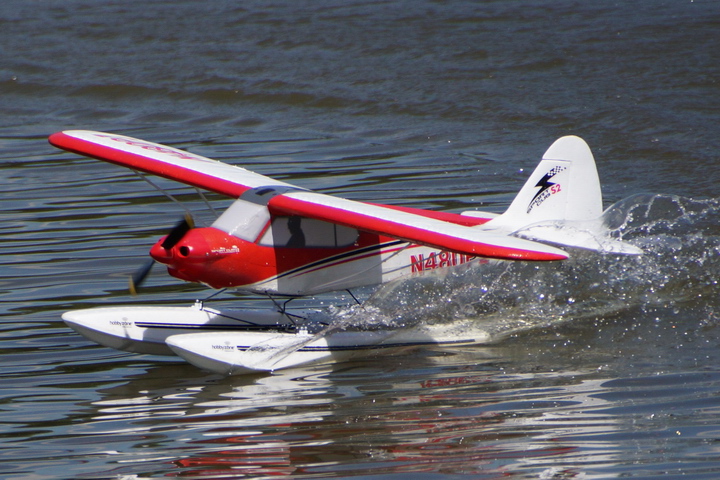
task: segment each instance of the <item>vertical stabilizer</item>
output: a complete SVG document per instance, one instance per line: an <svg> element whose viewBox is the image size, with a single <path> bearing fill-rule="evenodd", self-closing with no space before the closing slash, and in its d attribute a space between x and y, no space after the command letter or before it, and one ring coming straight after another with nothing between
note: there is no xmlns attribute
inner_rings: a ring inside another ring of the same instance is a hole
<svg viewBox="0 0 720 480"><path fill-rule="evenodd" d="M599 179L593 156L586 142L577 136L567 136L559 139L547 150L542 160L511 204L506 212L484 225L483 229L498 230L509 233L540 222L558 221L579 221L595 219L602 214L602 197Z"/></svg>
<svg viewBox="0 0 720 480"><path fill-rule="evenodd" d="M580 137L568 136L559 139L547 150L540 163L506 211L501 215L476 228L553 244L592 250L600 252L637 255L643 253L640 249L610 236L601 219L603 210L601 189L594 158L588 146Z"/></svg>

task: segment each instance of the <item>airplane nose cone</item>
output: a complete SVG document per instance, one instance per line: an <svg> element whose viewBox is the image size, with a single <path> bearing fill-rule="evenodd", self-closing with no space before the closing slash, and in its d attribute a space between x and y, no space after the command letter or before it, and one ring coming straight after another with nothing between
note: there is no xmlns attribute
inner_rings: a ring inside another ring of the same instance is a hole
<svg viewBox="0 0 720 480"><path fill-rule="evenodd" d="M160 239L150 250L151 257L161 263L174 267L179 267L184 264L191 263L204 263L229 253L235 253L239 252L238 240L217 229L211 228L196 228L189 231L176 243L170 248L163 247L164 238Z"/></svg>
<svg viewBox="0 0 720 480"><path fill-rule="evenodd" d="M216 279L217 274L215 265L218 260L240 252L239 240L215 228L209 227L207 228L195 228L187 232L182 238L169 248L163 246L164 238L160 239L150 250L151 257L158 262L168 266L168 272L177 278L187 281L203 283L214 285L218 283Z"/></svg>
<svg viewBox="0 0 720 480"><path fill-rule="evenodd" d="M172 249L166 249L161 246L166 237L162 237L161 239L157 241L155 245L154 244L149 253L152 258L158 262L164 264L169 264L172 259Z"/></svg>

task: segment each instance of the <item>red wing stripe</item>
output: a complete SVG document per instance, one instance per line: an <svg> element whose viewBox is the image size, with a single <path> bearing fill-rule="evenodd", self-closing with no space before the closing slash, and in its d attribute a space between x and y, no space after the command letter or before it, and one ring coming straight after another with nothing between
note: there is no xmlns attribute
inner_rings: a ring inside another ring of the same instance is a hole
<svg viewBox="0 0 720 480"><path fill-rule="evenodd" d="M281 185L285 184L240 168L181 150L125 136L86 131L69 131L55 133L49 137L49 142L54 146L68 151L159 176L222 194L235 199L251 188L266 184Z"/></svg>
<svg viewBox="0 0 720 480"><path fill-rule="evenodd" d="M475 226L487 223L491 218L468 216L450 212L436 211L425 210L411 207L392 205L386 205L370 203L370 205L373 205L422 216L466 226Z"/></svg>

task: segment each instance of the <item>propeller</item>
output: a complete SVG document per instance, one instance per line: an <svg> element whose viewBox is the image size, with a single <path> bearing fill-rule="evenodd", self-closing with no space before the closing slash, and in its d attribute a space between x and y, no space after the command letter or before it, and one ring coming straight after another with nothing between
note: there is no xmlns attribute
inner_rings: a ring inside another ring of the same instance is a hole
<svg viewBox="0 0 720 480"><path fill-rule="evenodd" d="M143 267L136 271L133 275L129 277L129 286L128 284L129 291L132 296L137 296L139 287L144 281L152 269L155 262L154 260L149 260Z"/></svg>
<svg viewBox="0 0 720 480"><path fill-rule="evenodd" d="M177 223L165 238L161 245L163 249L169 250L173 248L182 238L185 234L195 226L192 216L188 213L186 213L183 219Z"/></svg>
<svg viewBox="0 0 720 480"><path fill-rule="evenodd" d="M187 212L183 219L174 226L162 242L161 247L167 250L172 249L184 236L190 230L195 226L192 216ZM136 296L139 288L151 271L156 260L151 260L135 272L129 279L129 290L132 296Z"/></svg>

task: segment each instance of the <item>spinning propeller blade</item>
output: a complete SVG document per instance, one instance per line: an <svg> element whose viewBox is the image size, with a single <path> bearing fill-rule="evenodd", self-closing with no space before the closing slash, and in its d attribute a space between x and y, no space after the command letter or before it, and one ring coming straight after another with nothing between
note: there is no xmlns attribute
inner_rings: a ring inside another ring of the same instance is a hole
<svg viewBox="0 0 720 480"><path fill-rule="evenodd" d="M161 246L168 250L172 248L183 238L185 234L195 226L192 216L187 212L183 219L175 225L162 242ZM151 260L138 270L129 279L129 291L134 296L138 294L138 290L141 285L149 274L155 262L154 260Z"/></svg>
<svg viewBox="0 0 720 480"><path fill-rule="evenodd" d="M161 246L165 249L169 250L177 244L188 231L194 228L194 222L191 215L188 213L186 213L183 219L175 225L175 226L166 237Z"/></svg>
<svg viewBox="0 0 720 480"><path fill-rule="evenodd" d="M136 273L129 278L129 290L132 296L136 296L138 293L138 289L150 272L155 262L154 260L149 260L142 268L135 272Z"/></svg>

